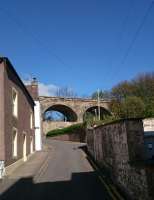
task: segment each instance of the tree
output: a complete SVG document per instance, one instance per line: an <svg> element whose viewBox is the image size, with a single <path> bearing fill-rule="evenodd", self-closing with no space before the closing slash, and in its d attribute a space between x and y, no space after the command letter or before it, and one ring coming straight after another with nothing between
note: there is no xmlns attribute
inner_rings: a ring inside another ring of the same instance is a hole
<svg viewBox="0 0 154 200"><path fill-rule="evenodd" d="M154 117L154 97L152 97L152 99L151 97L147 103L146 102L145 108L146 106L145 111L145 116L148 117Z"/></svg>
<svg viewBox="0 0 154 200"><path fill-rule="evenodd" d="M129 81L124 81L118 84L112 88L112 94L115 100L119 101L121 103L126 103L128 99L128 103L130 103L130 100L135 102L136 101L137 103L137 99L136 99L137 97L140 105L141 105L141 100L144 105L144 110L145 108L144 114L142 113L143 114L142 117L153 117L154 115L154 107L153 109L154 101L154 72L150 72L152 73L143 73L134 78L133 80ZM132 98L129 99L128 97L133 97ZM125 107L122 108L125 109ZM126 104L125 106L127 107ZM134 96L134 100L133 98Z"/></svg>
<svg viewBox="0 0 154 200"><path fill-rule="evenodd" d="M154 117L154 72L148 73L144 73L140 74L133 79L129 81L122 81L112 88L111 92L109 91L104 91L103 93L102 89L99 94L101 99L111 99L110 106L111 111L115 118L139 117ZM92 99L97 99L98 93L97 95L97 91L92 94Z"/></svg>
<svg viewBox="0 0 154 200"><path fill-rule="evenodd" d="M143 118L145 113L145 106L142 100L138 97L133 96L131 97L127 97L121 101L122 102L116 100L112 100L110 103L110 107L111 111L115 117L116 119L127 118Z"/></svg>
<svg viewBox="0 0 154 200"><path fill-rule="evenodd" d="M111 100L111 101L109 106L112 114L115 118L116 119L117 119L121 118L122 114L122 111L121 102L115 99Z"/></svg>
<svg viewBox="0 0 154 200"><path fill-rule="evenodd" d="M141 99L141 98L133 96L131 97L126 97L124 101L121 104L121 111L122 109L121 117L124 118L143 118L145 113L145 107L144 103Z"/></svg>
<svg viewBox="0 0 154 200"><path fill-rule="evenodd" d="M111 92L113 97L120 101L128 96L133 96L134 94L134 89L135 91L133 84L131 84L131 83L127 81L124 81L120 83L112 88L112 92Z"/></svg>
<svg viewBox="0 0 154 200"><path fill-rule="evenodd" d="M143 101L148 103L151 98L154 97L154 72L150 73L146 73L138 75L135 79L132 80L132 84L134 85L135 91L135 95L141 97Z"/></svg>
<svg viewBox="0 0 154 200"><path fill-rule="evenodd" d="M68 87L60 87L62 88L58 88L56 92L56 96L60 97L73 98L77 97L77 94L73 91L74 90Z"/></svg>

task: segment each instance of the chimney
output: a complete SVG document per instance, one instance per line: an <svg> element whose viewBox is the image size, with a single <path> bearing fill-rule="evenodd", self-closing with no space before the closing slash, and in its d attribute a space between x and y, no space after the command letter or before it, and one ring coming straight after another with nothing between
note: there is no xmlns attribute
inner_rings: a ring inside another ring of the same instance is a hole
<svg viewBox="0 0 154 200"><path fill-rule="evenodd" d="M31 85L28 85L26 86L30 94L34 100L35 101L37 101L39 97L38 84L38 82L36 78L33 78L32 82L31 80Z"/></svg>

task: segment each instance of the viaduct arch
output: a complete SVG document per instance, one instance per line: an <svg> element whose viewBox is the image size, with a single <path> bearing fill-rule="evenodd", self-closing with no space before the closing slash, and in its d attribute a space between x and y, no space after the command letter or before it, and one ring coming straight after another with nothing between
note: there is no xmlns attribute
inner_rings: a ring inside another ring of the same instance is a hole
<svg viewBox="0 0 154 200"><path fill-rule="evenodd" d="M76 123L82 123L83 121L84 116L86 112L90 112L94 114L94 113L98 107L98 105L97 100L90 99L74 98L51 97L41 96L39 97L39 98L41 106L42 121L43 129L43 133L45 134L49 131L54 129L59 128L65 127ZM44 114L48 111L49 111L52 110L60 112L66 115L67 117L67 121L61 121L59 122L44 120ZM100 100L101 116L105 115L105 114L109 113L109 101L104 100Z"/></svg>

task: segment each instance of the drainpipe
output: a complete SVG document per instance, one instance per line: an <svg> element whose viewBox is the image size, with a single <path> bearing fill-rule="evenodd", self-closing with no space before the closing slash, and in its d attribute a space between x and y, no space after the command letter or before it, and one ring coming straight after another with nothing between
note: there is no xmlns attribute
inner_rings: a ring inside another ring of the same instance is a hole
<svg viewBox="0 0 154 200"><path fill-rule="evenodd" d="M2 179L4 175L5 171L4 165L4 161L0 161L0 179Z"/></svg>

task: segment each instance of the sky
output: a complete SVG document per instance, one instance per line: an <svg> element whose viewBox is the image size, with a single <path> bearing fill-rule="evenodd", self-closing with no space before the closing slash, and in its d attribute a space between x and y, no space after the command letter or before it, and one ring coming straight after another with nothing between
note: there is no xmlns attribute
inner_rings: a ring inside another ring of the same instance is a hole
<svg viewBox="0 0 154 200"><path fill-rule="evenodd" d="M152 6L152 0L59 0L15 0L11 1L7 0L0 0L0 55L8 57L22 79L26 81L32 77L36 77L40 81L41 94L54 95L55 88L64 87L72 88L79 96L88 96L99 88L103 90L108 90L122 80L130 80L140 73L154 71L154 3Z"/></svg>

